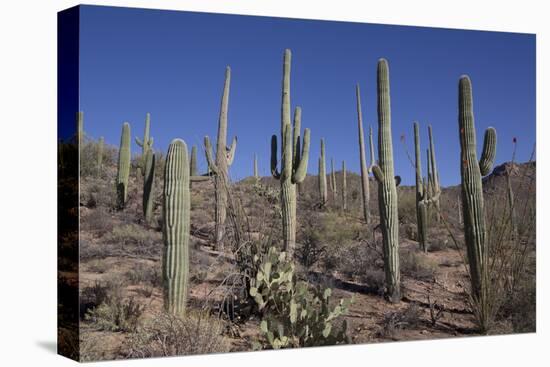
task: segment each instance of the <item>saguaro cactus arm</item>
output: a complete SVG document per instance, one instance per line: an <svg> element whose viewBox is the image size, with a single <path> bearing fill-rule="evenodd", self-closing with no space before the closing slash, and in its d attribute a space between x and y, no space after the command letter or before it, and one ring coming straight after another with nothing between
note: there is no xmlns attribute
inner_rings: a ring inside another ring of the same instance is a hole
<svg viewBox="0 0 550 367"><path fill-rule="evenodd" d="M271 172L274 178L276 179L280 179L281 175L277 168L277 163L278 165L277 158L277 137L276 135L272 135L271 140L271 158L270 162Z"/></svg>
<svg viewBox="0 0 550 367"><path fill-rule="evenodd" d="M299 183L303 182L304 178L306 177L307 171L309 154L310 146L310 129L306 128L304 131L303 144L299 162L292 178L292 183ZM299 148L299 141L297 145Z"/></svg>
<svg viewBox="0 0 550 367"><path fill-rule="evenodd" d="M232 141L231 147L227 148L227 163L229 166L232 165L235 155L237 143L237 137L235 136Z"/></svg>
<svg viewBox="0 0 550 367"><path fill-rule="evenodd" d="M479 163L480 170L482 177L488 174L492 168L496 154L496 142L497 140L496 131L493 127L489 127L485 132L484 139L482 154Z"/></svg>
<svg viewBox="0 0 550 367"><path fill-rule="evenodd" d="M213 157L212 148L209 137L205 135L204 139L205 153L208 165L210 169L214 174L218 174L218 168L215 162Z"/></svg>

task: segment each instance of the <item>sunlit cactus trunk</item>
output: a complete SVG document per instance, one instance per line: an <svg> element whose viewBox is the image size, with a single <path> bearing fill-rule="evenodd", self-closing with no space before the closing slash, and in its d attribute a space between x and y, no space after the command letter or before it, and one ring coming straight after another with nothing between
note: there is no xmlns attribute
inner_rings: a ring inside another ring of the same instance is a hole
<svg viewBox="0 0 550 367"><path fill-rule="evenodd" d="M401 298L400 281L399 254L398 215L397 193L394 172L391 121L390 89L388 64L385 59L380 59L378 63L377 74L378 116L379 131L378 140L378 165L373 166L373 172L379 184L378 190L379 198L380 224L383 241L383 251L387 293L391 302L399 302Z"/></svg>
<svg viewBox="0 0 550 367"><path fill-rule="evenodd" d="M189 277L189 247L190 225L190 192L189 187L190 181L188 155L186 143L180 139L175 139L170 144L165 162L163 200L163 238L164 242L162 262L162 274L164 294L164 306L167 312L180 316L185 314Z"/></svg>
<svg viewBox="0 0 550 367"><path fill-rule="evenodd" d="M424 189L424 185L422 173L420 140L419 133L419 127L417 122L414 122L414 140L415 148L416 190L416 205L417 227L417 239L422 250L427 251L427 205L425 200L427 195L427 190Z"/></svg>
<svg viewBox="0 0 550 367"><path fill-rule="evenodd" d="M277 135L273 135L271 141L271 171L274 178L279 180L281 185L280 191L283 233L283 248L291 260L294 256L296 241L296 207L297 203L296 190L296 185L304 180L307 170L310 141L310 130L305 128L302 140L300 136L301 130L301 107L296 107L294 114L294 126L290 122L290 84L291 62L291 51L287 49L284 53L282 91L281 126L281 145L280 172L277 168Z"/></svg>
<svg viewBox="0 0 550 367"><path fill-rule="evenodd" d="M80 112L77 112L77 142L79 146L79 149L81 149L81 145L83 144L84 140L84 130L83 126L84 122L84 114L82 111L78 111Z"/></svg>
<svg viewBox="0 0 550 367"><path fill-rule="evenodd" d="M190 169L190 175L193 176L197 176L198 174L197 155L197 149L196 145L193 145L191 150Z"/></svg>
<svg viewBox="0 0 550 367"><path fill-rule="evenodd" d="M150 113L147 113L146 116L144 132L143 138L142 140L137 137L135 138L136 144L142 148L141 165L140 167L143 168L142 174L145 174L145 168L147 152L152 149L154 139L150 135Z"/></svg>
<svg viewBox="0 0 550 367"><path fill-rule="evenodd" d="M347 183L346 170L346 166L345 161L342 161L342 208L344 212L347 210Z"/></svg>
<svg viewBox="0 0 550 367"><path fill-rule="evenodd" d="M253 172L253 175L256 180L260 179L259 178L258 165L257 156L258 155L254 154Z"/></svg>
<svg viewBox="0 0 550 367"><path fill-rule="evenodd" d="M117 201L117 206L119 209L123 209L127 201L128 187L128 181L130 170L131 161L130 132L130 125L126 121L123 125L119 150L118 163L118 169L116 179Z"/></svg>
<svg viewBox="0 0 550 367"><path fill-rule="evenodd" d="M336 204L337 206L337 191L336 176L334 166L334 160L335 159L331 158L331 166L330 183L332 195L333 196L332 200L335 206Z"/></svg>
<svg viewBox="0 0 550 367"><path fill-rule="evenodd" d="M226 68L224 85L221 102L216 147L216 157L215 162L207 157L213 157L210 151L206 154L210 171L214 174L215 197L215 242L218 249L222 249L225 232L225 226L227 207L227 188L229 184L228 167L232 164L235 153L237 141L235 136L230 147L226 146L227 136L227 119L229 95L231 76L231 70L229 66Z"/></svg>
<svg viewBox="0 0 550 367"><path fill-rule="evenodd" d="M369 205L370 199L369 170L365 150L364 136L362 116L361 103L360 87L356 84L356 99L358 119L359 150L360 156L361 181L362 197L362 204L363 216L365 223L370 224L370 209ZM371 159L374 160L374 155L372 141L372 129L370 130L371 152Z"/></svg>
<svg viewBox="0 0 550 367"><path fill-rule="evenodd" d="M144 169L143 192L143 212L144 218L146 223L151 224L153 211L154 182L155 170L155 155L151 149L146 152L145 166Z"/></svg>
<svg viewBox="0 0 550 367"><path fill-rule="evenodd" d="M482 176L487 175L492 167L496 152L496 130L491 127L486 130L481 158L478 162L476 148L477 150L473 105L472 89L471 82L468 76L461 76L459 83L459 130L461 153L461 187L465 240L467 249L473 301L479 305L482 311L480 316L481 326L485 331L488 326L489 318L488 296L487 291L489 279L487 272L488 260L488 247L485 220Z"/></svg>
<svg viewBox="0 0 550 367"><path fill-rule="evenodd" d="M97 153L97 173L98 177L101 176L103 159L104 151L104 137L100 137L98 144Z"/></svg>
<svg viewBox="0 0 550 367"><path fill-rule="evenodd" d="M324 139L321 139L321 150L318 167L319 167L318 174L319 191L320 199L320 204L322 207L326 206L328 198L327 185L326 169L325 150L325 146Z"/></svg>
<svg viewBox="0 0 550 367"><path fill-rule="evenodd" d="M441 191L439 179L439 175L437 167L435 152L434 141L432 131L432 126L428 124L429 142L429 164L431 168L431 186L432 190L431 193L434 198L436 197L438 198L433 200L433 205L436 210L436 219L438 223L441 217L440 210L440 204L439 195Z"/></svg>

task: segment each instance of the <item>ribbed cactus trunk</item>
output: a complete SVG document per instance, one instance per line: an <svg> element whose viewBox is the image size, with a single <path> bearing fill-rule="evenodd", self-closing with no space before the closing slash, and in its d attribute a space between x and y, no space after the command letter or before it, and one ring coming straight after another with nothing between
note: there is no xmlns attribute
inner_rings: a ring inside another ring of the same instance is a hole
<svg viewBox="0 0 550 367"><path fill-rule="evenodd" d="M98 177L101 176L103 159L104 151L104 137L100 137L98 144L97 153L97 173Z"/></svg>
<svg viewBox="0 0 550 367"><path fill-rule="evenodd" d="M369 205L370 199L369 170L367 163L365 148L363 126L361 104L360 86L356 84L356 99L358 119L359 150L360 156L361 181L362 197L362 201L363 217L366 224L370 224L370 209ZM371 133L370 138L372 142L372 128L370 132ZM371 151L373 148L371 142ZM372 151L371 154L375 154Z"/></svg>
<svg viewBox="0 0 550 367"><path fill-rule="evenodd" d="M84 130L83 126L84 120L84 114L82 111L78 111L80 112L77 112L77 142L79 146L79 150L80 148L84 141Z"/></svg>
<svg viewBox="0 0 550 367"><path fill-rule="evenodd" d="M145 166L144 169L143 192L143 213L146 224L151 224L153 211L154 182L155 170L155 155L151 149L146 152Z"/></svg>
<svg viewBox="0 0 550 367"><path fill-rule="evenodd" d="M116 180L117 198L117 206L119 209L123 209L127 201L128 187L128 180L130 171L131 159L130 137L131 135L129 122L124 122L122 129L119 151L118 162L118 168Z"/></svg>
<svg viewBox="0 0 550 367"><path fill-rule="evenodd" d="M459 83L459 130L461 153L461 185L465 240L467 249L473 300L481 307L481 328L485 331L489 323L488 304L489 300L487 292L489 277L487 273L488 257L488 246L486 236L486 232L482 180L482 176L487 175L491 170L496 152L496 130L490 127L486 130L481 158L478 162L476 149L477 149L473 106L472 89L471 82L468 76L461 76Z"/></svg>
<svg viewBox="0 0 550 367"><path fill-rule="evenodd" d="M421 154L419 130L418 122L414 122L414 140L415 148L416 190L416 205L417 227L417 239L422 250L427 251L427 209L426 199L427 192L424 188L423 176L422 175Z"/></svg>
<svg viewBox="0 0 550 367"><path fill-rule="evenodd" d="M150 135L150 113L147 113L146 116L144 132L143 138L142 140L137 137L136 136L135 140L138 146L142 147L141 166L139 167L143 168L142 174L145 174L145 169L144 169L146 162L147 152L152 149L153 139Z"/></svg>
<svg viewBox="0 0 550 367"><path fill-rule="evenodd" d="M331 175L330 173L331 190L333 198L332 198L334 205L337 205L337 190L336 175L334 167L334 160L335 159L331 158Z"/></svg>
<svg viewBox="0 0 550 367"><path fill-rule="evenodd" d="M231 70L229 66L226 68L224 85L221 102L216 147L216 161L208 160L209 169L214 173L215 199L215 242L218 249L222 249L225 232L225 226L227 206L227 188L229 184L228 167L232 164L235 153L237 140L234 137L230 148L226 145L227 137L227 119L229 95L231 76ZM211 152L207 157L212 156Z"/></svg>
<svg viewBox="0 0 550 367"><path fill-rule="evenodd" d="M399 256L398 213L397 193L394 172L391 124L391 114L390 91L388 62L384 59L380 59L378 63L377 74L378 114L379 133L378 143L379 161L377 166L373 166L373 171L379 185L378 189L379 199L380 222L383 241L383 249L386 284L389 300L395 303L401 300L400 279Z"/></svg>
<svg viewBox="0 0 550 367"><path fill-rule="evenodd" d="M319 187L320 201L320 205L324 207L326 205L328 198L327 185L326 178L327 180L326 173L325 146L324 139L321 139L321 151L319 161L318 179Z"/></svg>
<svg viewBox="0 0 550 367"><path fill-rule="evenodd" d="M457 215L458 219L458 223L462 225L463 223L462 206L460 195L458 195L457 198L457 210L458 214Z"/></svg>
<svg viewBox="0 0 550 367"><path fill-rule="evenodd" d="M193 145L191 150L190 169L190 175L193 176L197 176L198 174L197 155L197 149L196 145Z"/></svg>
<svg viewBox="0 0 550 367"><path fill-rule="evenodd" d="M164 175L163 208L163 236L164 244L162 262L162 274L164 294L164 306L166 311L172 314L181 316L185 314L189 277L189 247L190 225L190 195L189 184L190 184L188 155L186 143L180 139L176 139L171 142L166 159Z"/></svg>
<svg viewBox="0 0 550 367"><path fill-rule="evenodd" d="M347 183L346 170L346 166L345 161L342 161L342 207L343 211L347 211Z"/></svg>
<svg viewBox="0 0 550 367"><path fill-rule="evenodd" d="M432 126L428 124L429 142L429 150L430 154L429 161L429 165L431 166L432 186L432 196L438 196L441 190L440 187L439 176L436 159L435 152L434 141L432 131ZM433 203L436 210L436 219L439 223L441 218L440 213L440 201L438 197Z"/></svg>
<svg viewBox="0 0 550 367"><path fill-rule="evenodd" d="M280 181L281 188L280 193L281 201L283 236L283 247L289 258L292 259L295 251L296 237L296 207L297 203L296 190L296 185L302 182L306 176L308 163L310 140L310 130L305 128L303 140L301 137L301 107L296 107L294 114L294 127L290 123L290 85L291 63L291 51L287 49L284 53L283 66L282 96L281 119L281 171L277 171L277 136L273 135L271 141L271 171L274 178Z"/></svg>

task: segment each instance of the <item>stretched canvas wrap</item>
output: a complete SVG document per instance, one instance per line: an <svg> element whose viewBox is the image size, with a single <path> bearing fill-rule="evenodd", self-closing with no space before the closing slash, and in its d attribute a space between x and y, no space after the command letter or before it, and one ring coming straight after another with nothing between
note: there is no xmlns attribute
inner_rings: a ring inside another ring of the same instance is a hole
<svg viewBox="0 0 550 367"><path fill-rule="evenodd" d="M535 332L535 176L535 35L327 21L77 5L58 14L58 295L58 353L78 361L87 361L230 352Z"/></svg>

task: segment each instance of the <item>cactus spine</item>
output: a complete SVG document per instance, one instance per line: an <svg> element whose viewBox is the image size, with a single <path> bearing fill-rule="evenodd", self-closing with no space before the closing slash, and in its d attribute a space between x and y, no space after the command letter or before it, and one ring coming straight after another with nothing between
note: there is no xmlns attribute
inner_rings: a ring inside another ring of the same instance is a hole
<svg viewBox="0 0 550 367"><path fill-rule="evenodd" d="M342 207L343 211L347 211L347 185L346 170L346 166L345 161L342 161Z"/></svg>
<svg viewBox="0 0 550 367"><path fill-rule="evenodd" d="M128 181L130 170L131 149L130 144L130 125L126 121L123 125L119 150L118 163L118 170L116 179L117 199L117 205L119 209L123 209L127 200L128 186Z"/></svg>
<svg viewBox="0 0 550 367"><path fill-rule="evenodd" d="M291 63L291 51L287 48L284 53L283 68L282 95L281 122L281 168L280 173L277 169L277 136L273 135L271 141L271 171L274 178L280 181L281 188L280 192L282 208L282 214L283 236L284 241L283 248L291 260L294 256L296 236L296 184L301 183L304 179L306 175L308 162L310 141L310 130L305 128L302 142L300 138L301 124L301 108L296 106L294 114L294 127L290 123L290 85Z"/></svg>
<svg viewBox="0 0 550 367"><path fill-rule="evenodd" d="M164 178L163 207L163 236L164 244L162 262L162 270L164 294L164 306L167 312L177 315L181 315L185 313L188 290L189 272L189 247L190 225L190 194L189 185L190 181L188 155L186 143L180 139L174 139L169 147L165 165Z"/></svg>
<svg viewBox="0 0 550 367"><path fill-rule="evenodd" d="M370 167L368 167L365 149L363 126L362 116L361 101L360 88L358 84L356 86L356 99L358 119L359 150L360 155L361 177L362 199L363 216L366 224L370 224L370 211L369 207L370 197L370 192L369 175ZM374 164L374 149L372 141L372 128L370 128L370 147L372 164Z"/></svg>
<svg viewBox="0 0 550 367"><path fill-rule="evenodd" d="M388 62L384 59L379 59L377 70L378 122L379 126L378 141L379 164L373 167L373 172L379 184L378 192L381 230L383 239L383 249L386 286L390 302L399 302L401 298L400 283L399 254L398 219L398 212L396 182L394 175L393 153L391 127L391 115L390 92Z"/></svg>
<svg viewBox="0 0 550 367"><path fill-rule="evenodd" d="M100 176L102 167L104 147L104 137L100 137L98 144L97 155L97 172L98 176Z"/></svg>
<svg viewBox="0 0 550 367"><path fill-rule="evenodd" d="M155 165L155 155L151 149L146 152L145 166L144 170L143 191L143 213L146 223L150 224L151 222L153 210L153 195L154 187Z"/></svg>
<svg viewBox="0 0 550 367"><path fill-rule="evenodd" d="M319 167L318 178L319 182L320 202L321 206L325 206L327 202L328 197L327 188L326 175L325 152L325 148L324 139L321 139L321 151L319 161Z"/></svg>
<svg viewBox="0 0 550 367"><path fill-rule="evenodd" d="M477 161L475 124L474 120L472 90L471 82L468 76L461 76L459 83L459 131L461 151L461 188L465 239L468 257L473 301L481 305L482 310L481 321L482 329L486 329L489 318L487 307L488 298L487 289L487 282L490 281L487 273L488 251L488 244L486 238L486 234L482 177L490 172L496 152L496 130L490 126L485 132L483 148L481 159Z"/></svg>
<svg viewBox="0 0 550 367"><path fill-rule="evenodd" d="M190 175L192 176L196 176L198 175L197 156L197 147L194 145L193 145L191 150L190 169Z"/></svg>
<svg viewBox="0 0 550 367"><path fill-rule="evenodd" d="M137 137L135 137L135 140L138 146L142 147L142 160L141 167L145 168L146 161L146 157L147 153L152 147L153 143L153 139L150 135L150 113L147 113L146 116L144 132L143 140L141 140ZM141 173L145 174L144 169Z"/></svg>
<svg viewBox="0 0 550 367"><path fill-rule="evenodd" d="M227 65L225 73L225 79L220 108L215 161L212 158L211 146L209 142L209 138L205 136L205 148L209 169L215 176L214 182L215 190L215 243L218 248L222 248L222 242L225 232L225 225L227 205L227 185L229 184L228 171L228 167L232 164L235 153L237 141L235 136L230 147L226 146L227 134L227 116L229 95L231 74L231 69Z"/></svg>

